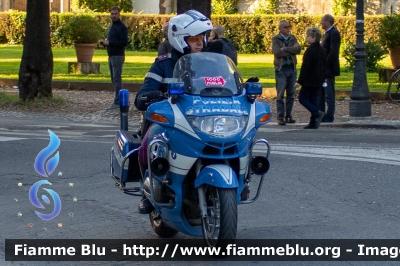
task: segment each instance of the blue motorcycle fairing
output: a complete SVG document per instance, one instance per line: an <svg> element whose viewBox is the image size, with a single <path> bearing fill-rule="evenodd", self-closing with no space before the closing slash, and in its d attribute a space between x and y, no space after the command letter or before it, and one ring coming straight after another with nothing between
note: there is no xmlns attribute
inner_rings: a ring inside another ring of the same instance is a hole
<svg viewBox="0 0 400 266"><path fill-rule="evenodd" d="M181 154L188 157L192 157L196 158L200 157L201 151L205 145L202 141L189 135L182 131L172 128L164 127L161 125L155 123L150 127L149 138L149 143L155 139L161 139L167 143L170 151L176 155L174 156L171 155L171 159L178 161L180 160L179 155Z"/></svg>
<svg viewBox="0 0 400 266"><path fill-rule="evenodd" d="M239 95L231 96L217 96L213 97L207 96L199 96L183 95L179 97L184 99L184 101L178 101L182 111L185 115L206 116L212 115L218 112L218 115L239 116L248 115L251 104L248 102L247 97L243 94Z"/></svg>
<svg viewBox="0 0 400 266"><path fill-rule="evenodd" d="M208 184L216 187L227 188L235 188L239 186L238 181L236 174L230 166L223 164L212 164L214 165L209 165L203 168L197 176L195 183L195 188L203 184Z"/></svg>
<svg viewBox="0 0 400 266"><path fill-rule="evenodd" d="M255 104L256 111L255 124L256 129L257 129L261 126L267 123L271 120L272 116L271 109L269 105L267 103L263 102L256 101ZM271 118L268 120L264 122L259 122L260 118L269 113L271 114Z"/></svg>
<svg viewBox="0 0 400 266"><path fill-rule="evenodd" d="M172 209L168 209L168 211L165 207L161 207L157 205L154 205L154 206L156 210L161 216L163 221L171 227L175 229L184 234L199 237L203 235L201 225L197 226L193 226L189 224L189 223L184 216L181 208L176 207Z"/></svg>
<svg viewBox="0 0 400 266"><path fill-rule="evenodd" d="M193 138L200 139L189 124L186 117L183 114L177 104L171 104L171 97L167 100L151 104L146 112L146 119L152 122L161 124L165 127L172 127L181 130L187 134L193 137ZM156 121L150 118L150 114L156 113L161 115L168 119L168 122L162 122Z"/></svg>
<svg viewBox="0 0 400 266"><path fill-rule="evenodd" d="M180 110L182 115L187 119L188 116L204 117L212 116L215 114L219 114L216 116L231 116L240 117L244 116L248 117L248 120L246 128L251 129L251 126L254 127L254 115L250 116L248 115L255 112L254 105L248 101L246 95L242 93L241 95L218 97L211 97L184 95L179 96L176 110ZM194 131L200 138L209 142L223 142L227 143L232 142L237 142L249 133L245 129L230 137L225 137L222 139L200 131L194 130Z"/></svg>
<svg viewBox="0 0 400 266"><path fill-rule="evenodd" d="M202 236L202 227L194 225L189 224L189 223L184 215L182 210L183 202L182 203L183 197L182 184L186 176L172 173L169 173L169 177L174 181L169 187L175 192L175 202L174 207L166 207L162 206L152 203L155 209L161 216L164 222L173 228L185 234L195 236ZM146 171L145 176L146 178L148 175L148 171Z"/></svg>
<svg viewBox="0 0 400 266"><path fill-rule="evenodd" d="M243 137L244 131L231 137L219 138L213 136L199 131L194 131L188 122L186 117L182 110L189 104L189 100L194 96L182 95L179 99L177 104L173 104L169 101L171 100L154 103L150 105L146 113L146 118L153 123L153 127L158 124L165 129L166 135L170 136L179 134L179 137L171 138L171 141L176 141L176 143L170 143L169 147L177 147L184 150L187 148L191 151L181 153L190 157L194 156L199 157L200 153L207 143L221 143L223 147L228 148L224 143L238 143ZM166 123L155 121L150 118L150 114L155 113L161 114L169 120ZM211 102L234 102L232 101L239 102L238 100L228 100L233 97L223 97L218 100L215 99ZM244 95L235 98L240 98L242 105L250 105L247 101L243 101ZM200 146L198 146L191 148L194 139L201 142L196 144ZM181 145L185 143L189 144L191 145ZM148 136L154 136L153 133ZM205 100L206 102L211 99Z"/></svg>
<svg viewBox="0 0 400 266"><path fill-rule="evenodd" d="M255 127L255 120L256 114L255 101L251 106L248 122L244 133L243 136L244 138L248 136L248 135Z"/></svg>
<svg viewBox="0 0 400 266"><path fill-rule="evenodd" d="M269 113L270 114L271 114L271 110L269 105L263 102L257 101L256 100L252 106L251 106L248 123L244 134L245 138L251 131L255 132L253 137L254 137L256 132L259 127L269 122L271 120L270 119L264 122L259 122L260 118L261 118Z"/></svg>
<svg viewBox="0 0 400 266"><path fill-rule="evenodd" d="M169 149L168 160L170 163L170 171L177 174L187 175L187 173L198 158L219 159L226 159L246 156L246 147L250 147L251 143L250 139L246 138L237 144L235 150L232 154L224 154L225 149L230 149L230 146L222 145L219 147L214 147L215 150L219 150L219 152L214 154L208 154L204 153L205 147L210 145L199 140L195 139L181 131L171 128L163 127L155 123L154 123L149 130L150 130L149 135L150 136L149 140L159 139L165 141L168 145Z"/></svg>
<svg viewBox="0 0 400 266"><path fill-rule="evenodd" d="M267 122L260 123L259 119L272 111L266 103L257 101L252 104L248 101L245 94L228 97L205 97L186 95L180 95L177 104L172 104L171 100L154 103L150 105L146 113L146 117L149 121L162 124L163 126L176 128L197 139L201 139L213 142L219 142L222 138L215 137L202 132L193 130L188 121L187 120L187 115L200 116L209 116L218 111L219 116L223 115L234 116L248 116L248 122L245 130L229 138L224 138L224 142L236 142L248 135L251 130L259 127ZM161 114L168 119L168 122L160 122L152 120L149 115L153 113Z"/></svg>
<svg viewBox="0 0 400 266"><path fill-rule="evenodd" d="M167 126L171 127L174 125L174 121L175 119L173 115L173 110L172 112L171 106L167 100L163 100L165 101L156 102L149 105L147 110L146 113L146 119L152 122L158 123L162 123L164 125L162 126ZM150 115L154 113L156 113L161 115L168 119L168 122L162 122L156 121L150 118Z"/></svg>

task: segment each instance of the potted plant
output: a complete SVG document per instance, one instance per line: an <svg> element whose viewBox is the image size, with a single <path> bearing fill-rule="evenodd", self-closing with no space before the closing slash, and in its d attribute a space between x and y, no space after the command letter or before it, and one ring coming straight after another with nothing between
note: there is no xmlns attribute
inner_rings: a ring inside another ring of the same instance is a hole
<svg viewBox="0 0 400 266"><path fill-rule="evenodd" d="M386 15L380 20L380 24L378 30L380 40L384 47L389 50L389 52L392 63L393 68L400 68L400 38L398 33L400 32L400 14L394 14Z"/></svg>
<svg viewBox="0 0 400 266"><path fill-rule="evenodd" d="M99 21L93 17L89 15L79 15L71 19L70 19L67 25L66 30L69 38L74 44L78 61L79 63L88 62L92 62L94 51L97 43L99 39L103 38L103 29Z"/></svg>

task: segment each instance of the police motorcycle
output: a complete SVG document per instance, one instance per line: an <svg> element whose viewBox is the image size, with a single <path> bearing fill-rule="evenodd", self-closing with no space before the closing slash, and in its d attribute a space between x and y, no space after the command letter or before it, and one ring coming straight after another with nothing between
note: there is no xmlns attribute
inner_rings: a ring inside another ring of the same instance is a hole
<svg viewBox="0 0 400 266"><path fill-rule="evenodd" d="M148 167L143 176L143 184L137 183L141 181L138 160L138 152L141 140L139 134L128 132L126 115L129 97L121 94L121 129L117 132L114 145L111 150L111 175L117 181L117 185L125 192L136 191L143 193L152 203L155 209L149 215L152 228L161 237L172 237L179 232L193 236L203 236L208 246L219 246L225 240L232 240L236 238L238 218L238 205L252 203L258 198L264 177L269 168L268 156L270 148L266 139L255 139L257 129L270 121L271 115L270 107L266 103L257 101L256 97L262 93L262 85L258 82L244 82L233 61L221 54L203 52L184 55L177 63L174 70L173 82L169 84L167 99L150 104L145 114L145 119L151 122L148 135L147 151ZM251 197L249 186L254 176L258 176L257 183L252 185L255 189L255 194ZM130 189L125 185L129 182L135 182L139 185ZM257 150L258 156L253 155L257 145Z"/></svg>

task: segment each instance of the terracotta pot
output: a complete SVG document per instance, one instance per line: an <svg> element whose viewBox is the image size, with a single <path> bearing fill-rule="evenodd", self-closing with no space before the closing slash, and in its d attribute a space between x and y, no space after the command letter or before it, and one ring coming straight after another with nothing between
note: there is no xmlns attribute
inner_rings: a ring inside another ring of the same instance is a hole
<svg viewBox="0 0 400 266"><path fill-rule="evenodd" d="M396 69L400 68L400 46L393 49L389 49L390 58L392 63L392 67Z"/></svg>
<svg viewBox="0 0 400 266"><path fill-rule="evenodd" d="M96 44L96 43L92 44L74 44L75 49L76 53L77 59L79 63L83 63L92 62L92 60Z"/></svg>

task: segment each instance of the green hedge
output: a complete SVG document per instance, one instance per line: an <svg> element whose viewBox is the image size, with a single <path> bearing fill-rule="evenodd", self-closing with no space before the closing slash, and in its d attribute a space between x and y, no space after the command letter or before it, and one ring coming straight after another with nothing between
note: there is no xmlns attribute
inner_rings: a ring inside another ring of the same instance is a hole
<svg viewBox="0 0 400 266"><path fill-rule="evenodd" d="M241 53L272 53L272 37L278 33L278 23L282 20L288 20L292 26L291 32L303 46L306 42L306 37L305 32L307 27L315 26L319 28L322 15L304 15L300 16L296 15L278 14L280 15L212 15L212 21L214 25L222 25L225 29L227 38L231 39ZM340 32L343 40L355 42L356 38L355 23L355 16L337 16L335 19L335 25ZM364 37L366 42L370 39L378 41L377 31L379 22L383 15L376 15L372 16L365 16L365 27Z"/></svg>
<svg viewBox="0 0 400 266"><path fill-rule="evenodd" d="M305 44L305 28L320 25L321 15L288 15L280 14L278 15L213 15L212 20L214 25L223 25L226 31L226 37L232 40L240 53L271 53L272 37L278 33L277 24L284 19L289 20L292 26L291 33L296 36L301 43ZM157 50L157 45L163 39L162 28L163 24L168 21L171 15L152 15L130 14L122 14L121 18L128 28L129 40L128 50L151 51ZM25 12L12 11L10 12L0 12L0 42L11 44L23 44L23 40L25 29ZM71 13L51 13L51 32L52 44L55 46L66 46L71 44L63 34L63 27L68 20L76 14ZM346 16L340 17L338 15L335 19L335 24L342 36L343 40L354 42L356 37L355 26L355 16ZM378 37L377 35L379 22L383 15L376 15L372 16L365 16L365 39L366 43L370 39L377 41ZM104 38L106 36L110 22L109 13L96 13L96 17L104 27Z"/></svg>

